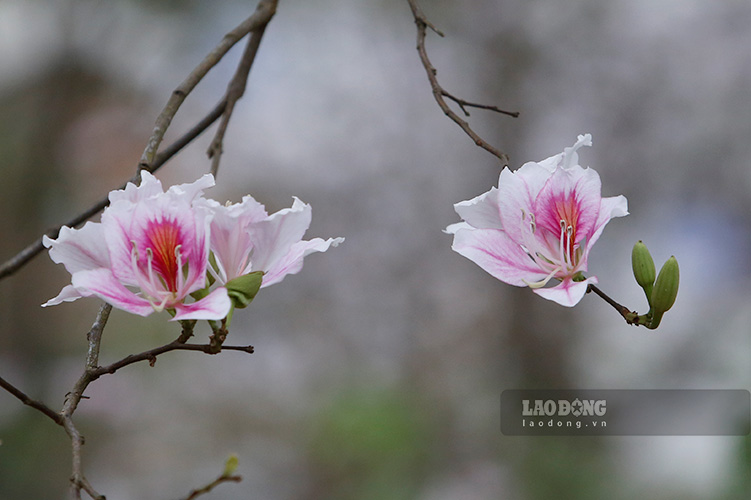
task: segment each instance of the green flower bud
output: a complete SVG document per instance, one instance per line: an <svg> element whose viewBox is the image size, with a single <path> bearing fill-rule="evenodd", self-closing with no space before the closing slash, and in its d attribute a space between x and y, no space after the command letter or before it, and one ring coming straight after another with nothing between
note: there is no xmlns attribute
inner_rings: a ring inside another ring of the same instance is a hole
<svg viewBox="0 0 751 500"><path fill-rule="evenodd" d="M263 271L256 271L230 280L226 285L229 296L236 308L244 308L253 300L259 290L262 283Z"/></svg>
<svg viewBox="0 0 751 500"><path fill-rule="evenodd" d="M673 255L665 263L660 271L654 286L651 297L651 305L656 316L660 315L670 309L674 304L678 292L679 282L679 267L677 261Z"/></svg>
<svg viewBox="0 0 751 500"><path fill-rule="evenodd" d="M233 475L236 471L238 466L238 456L234 454L231 454L226 461L224 470L222 476L226 478Z"/></svg>
<svg viewBox="0 0 751 500"><path fill-rule="evenodd" d="M634 246L632 252L632 265L634 276L637 282L645 291L647 298L651 306L651 299L656 272L654 263L649 251L643 242L640 239Z"/></svg>

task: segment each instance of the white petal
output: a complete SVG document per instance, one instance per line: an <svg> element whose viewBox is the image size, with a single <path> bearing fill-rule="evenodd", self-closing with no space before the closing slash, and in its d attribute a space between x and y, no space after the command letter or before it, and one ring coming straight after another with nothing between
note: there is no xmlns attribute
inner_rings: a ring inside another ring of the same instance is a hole
<svg viewBox="0 0 751 500"><path fill-rule="evenodd" d="M302 269L304 257L315 252L325 252L331 247L335 247L344 241L344 238L339 237L326 240L319 238L315 238L309 241L301 241L294 244L285 256L277 260L271 268L267 270L263 277L262 288L282 281L285 276L289 274L296 274Z"/></svg>
<svg viewBox="0 0 751 500"><path fill-rule="evenodd" d="M598 281L596 277L592 276L581 282L574 282L569 279L562 282L556 286L551 288L540 288L532 290L537 294L546 299L550 300L567 307L573 307L582 299L586 292L589 283L596 284Z"/></svg>
<svg viewBox="0 0 751 500"><path fill-rule="evenodd" d="M484 229L503 229L502 223L500 217L500 209L498 203L498 189L494 187L491 190L470 200L460 202L454 205L454 209L462 218L466 222L475 228Z"/></svg>
<svg viewBox="0 0 751 500"><path fill-rule="evenodd" d="M58 238L54 240L44 236L43 241L44 246L50 248L49 253L51 259L56 263L62 263L70 274L80 271L105 267L109 267L109 259L107 247L104 238L104 232L100 223L87 222L81 229L74 229L64 226L60 229Z"/></svg>
<svg viewBox="0 0 751 500"><path fill-rule="evenodd" d="M310 224L312 215L311 207L294 197L293 207L274 213L267 219L251 225L249 229L250 238L254 246L252 258L252 268L255 272L259 270L267 271L288 254L293 244L301 241Z"/></svg>

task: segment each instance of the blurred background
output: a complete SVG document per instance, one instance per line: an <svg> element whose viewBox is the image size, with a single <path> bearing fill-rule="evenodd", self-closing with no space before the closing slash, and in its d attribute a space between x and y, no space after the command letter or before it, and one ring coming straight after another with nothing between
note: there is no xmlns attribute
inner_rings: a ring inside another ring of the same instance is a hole
<svg viewBox="0 0 751 500"><path fill-rule="evenodd" d="M630 251L635 240L644 239L659 266L674 253L683 273L678 301L656 332L628 326L613 309L592 295L570 310L498 281L454 252L444 227L459 220L451 205L484 192L497 183L500 166L439 111L415 49L415 26L406 0L283 0L264 37L244 96L230 123L217 185L206 194L222 202L251 194L273 211L290 206L295 195L314 207L309 237L346 236L344 245L307 258L302 272L262 291L251 306L235 316L228 342L255 345L256 354L171 352L160 357L153 368L142 362L92 383L75 416L85 438L84 467L93 486L113 499L178 498L218 476L229 453L238 453L243 483L220 486L206 498L225 499L611 499L740 499L751 493L751 443L747 437L509 437L500 434L500 393L507 388L658 389L745 389L751 386L751 61L751 4L745 1L647 0L422 0L424 12L447 37L428 36L427 47L442 86L459 97L522 112L518 119L475 110L469 122L484 139L511 155L512 168L559 153L582 133L592 133L594 146L580 151L580 163L600 172L604 196L626 195L632 215L611 221L591 255L589 267L607 294L642 313L647 305L630 272ZM49 228L72 217L130 178L168 94L226 33L254 10L255 2L32 0L1 0L0 11L0 260L7 260ZM57 410L84 367L87 333L100 303L94 298L45 309L38 307L70 281L64 269L42 255L0 285L0 375ZM66 498L71 444L62 430L6 393L0 392L0 500ZM180 329L162 314L145 319L114 310L104 334L102 364L174 340ZM241 42L190 96L172 124L165 145L199 120L221 98L243 47ZM157 173L165 185L192 181L210 168L204 153L214 128ZM197 340L208 339L209 328L202 325Z"/></svg>

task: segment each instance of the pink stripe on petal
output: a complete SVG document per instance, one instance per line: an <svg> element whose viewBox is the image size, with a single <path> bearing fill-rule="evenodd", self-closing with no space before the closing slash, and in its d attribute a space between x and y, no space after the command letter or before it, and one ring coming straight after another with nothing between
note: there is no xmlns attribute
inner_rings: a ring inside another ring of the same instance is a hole
<svg viewBox="0 0 751 500"><path fill-rule="evenodd" d="M516 286L526 286L531 282L538 282L547 276L532 260L526 252L503 231L488 229L460 229L455 233L452 248L453 250L474 262L491 275L504 282Z"/></svg>
<svg viewBox="0 0 751 500"><path fill-rule="evenodd" d="M145 299L137 295L123 286L121 282L117 280L111 270L102 268L94 270L78 272L72 276L72 285L80 290L86 290L99 297L105 301L120 309L143 316L147 316L154 311L152 305Z"/></svg>

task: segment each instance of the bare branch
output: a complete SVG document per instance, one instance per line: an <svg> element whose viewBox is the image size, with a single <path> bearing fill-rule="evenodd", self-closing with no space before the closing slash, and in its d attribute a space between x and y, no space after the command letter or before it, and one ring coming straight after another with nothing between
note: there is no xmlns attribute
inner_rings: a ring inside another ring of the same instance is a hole
<svg viewBox="0 0 751 500"><path fill-rule="evenodd" d="M0 386L22 402L22 403L39 411L53 420L57 424L63 426L63 421L61 415L53 410L43 403L32 399L20 390L1 377L0 378Z"/></svg>
<svg viewBox="0 0 751 500"><path fill-rule="evenodd" d="M419 6L416 0L408 0L417 28L417 50L430 82L433 95L441 110L465 132L473 141L476 145L484 149L499 159L505 167L509 164L509 156L490 145L474 132L467 122L459 117L448 105L445 98L452 100L459 106L466 116L470 116L465 107L472 107L489 110L515 117L520 113L501 110L497 107L472 103L455 97L445 90L439 83L437 79L437 71L430 61L426 51L425 42L427 27L442 37L442 32L435 27L426 17Z"/></svg>
<svg viewBox="0 0 751 500"><path fill-rule="evenodd" d="M104 303L100 308L96 318L87 336L89 343L85 370L66 397L61 414L63 425L71 440L72 456L72 470L70 490L71 498L80 499L82 489L88 493L92 498L104 500L105 497L97 492L86 479L83 473L82 458L82 448L85 440L74 424L72 417L88 385L96 378L92 376L92 366L97 366L102 334L108 320L112 305Z"/></svg>
<svg viewBox="0 0 751 500"><path fill-rule="evenodd" d="M640 316L637 312L629 310L628 308L618 303L602 291L596 286L589 283L586 293L593 292L608 303L610 305L623 317L627 324L636 326L645 325L645 316Z"/></svg>
<svg viewBox="0 0 751 500"><path fill-rule="evenodd" d="M248 76L256 55L265 30L266 25L263 25L256 30L250 36L244 52L235 74L229 84L224 99L226 105L219 125L214 138L207 152L208 157L212 160L211 173L216 177L218 170L220 159L223 152L223 139L236 102L244 95L246 87Z"/></svg>
<svg viewBox="0 0 751 500"><path fill-rule="evenodd" d="M116 362L106 366L97 367L91 371L92 380L96 379L105 374L111 374L128 365L142 361L149 361L150 366L154 366L157 356L174 350L197 351L209 354L215 354L222 350L234 350L251 354L255 351L253 345L243 346L220 346L218 351L214 344L189 344L184 342L181 337L176 340L164 345L136 354L130 355Z"/></svg>
<svg viewBox="0 0 751 500"><path fill-rule="evenodd" d="M172 93L165 107L157 118L153 132L139 162L139 169L151 170L151 166L160 144L173 118L188 95L203 78L239 40L252 31L257 30L268 23L276 11L277 0L261 0L253 14L234 29L225 35L222 40Z"/></svg>
<svg viewBox="0 0 751 500"><path fill-rule="evenodd" d="M238 482L242 481L242 477L239 475L225 475L223 474L210 483L200 488L192 490L188 496L183 500L193 500L199 496L209 492L215 487L222 483L227 482Z"/></svg>
<svg viewBox="0 0 751 500"><path fill-rule="evenodd" d="M153 133L140 160L138 170L147 170L153 174L173 156L198 136L221 116L225 116L222 122L228 122L232 111L226 112L230 101L234 107L234 102L242 96L248 73L266 26L275 13L277 0L262 0L253 15L223 37L221 42L191 73L173 92L166 106L157 119ZM244 56L225 97L192 129L158 154L156 152L175 114L187 96L212 67L216 65L231 47L251 31L255 32L246 49L246 55L252 51L252 55ZM0 280L16 272L44 249L43 238L40 237L0 266ZM108 206L110 200L106 197L65 223L46 232L46 236L56 239L62 226L76 227L92 217ZM140 175L136 174L129 182L136 183L140 182ZM239 86L242 82L242 93L234 89ZM253 44L255 49L249 50ZM244 72L245 77L239 77ZM124 184L118 189L124 189Z"/></svg>

